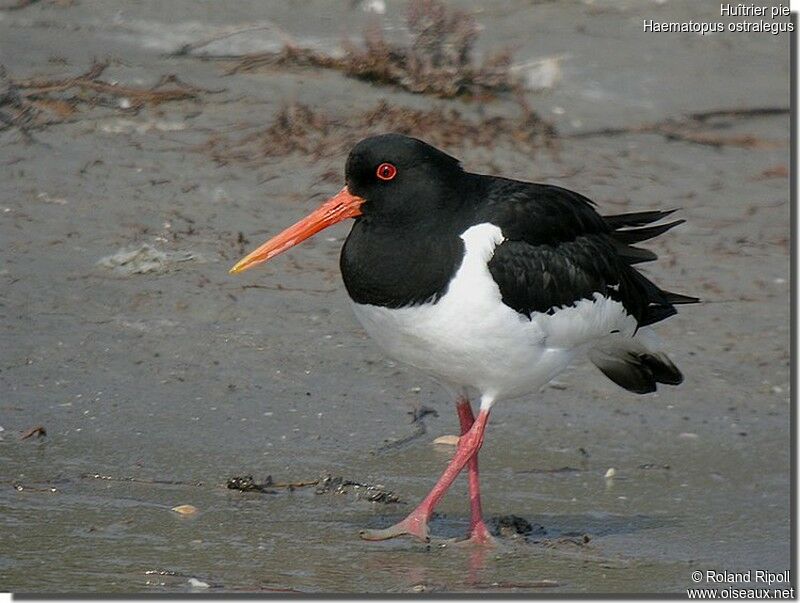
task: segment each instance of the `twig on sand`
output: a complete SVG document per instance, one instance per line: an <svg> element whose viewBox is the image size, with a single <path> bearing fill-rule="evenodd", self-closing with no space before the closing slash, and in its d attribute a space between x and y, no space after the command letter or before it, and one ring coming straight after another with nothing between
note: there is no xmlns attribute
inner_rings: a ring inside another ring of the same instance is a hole
<svg viewBox="0 0 800 603"><path fill-rule="evenodd" d="M757 107L756 108L722 109L691 113L678 118L670 118L656 122L649 122L637 125L590 130L568 134L563 137L576 139L603 136L615 136L627 134L648 133L660 135L668 139L715 147L731 146L746 148L773 148L785 145L785 141L768 140L749 134L723 135L708 130L727 128L732 120L789 114L789 109L781 107ZM706 131L697 131L702 127L706 127Z"/></svg>
<svg viewBox="0 0 800 603"><path fill-rule="evenodd" d="M412 433L399 439L386 442L385 444L378 448L376 452L380 453L401 447L419 438L427 433L427 428L424 419L428 414L438 418L438 412L428 407L422 406L412 408L409 412L412 416Z"/></svg>
<svg viewBox="0 0 800 603"><path fill-rule="evenodd" d="M271 23L267 25L256 25L241 27L226 27L219 33L203 40L191 43L186 43L173 52L165 56L176 57L191 55L196 51L215 42L242 34L256 31L271 30L276 31L280 37L284 39L284 43L288 45L292 43L292 38L275 25Z"/></svg>
<svg viewBox="0 0 800 603"><path fill-rule="evenodd" d="M21 441L35 436L38 438L46 436L47 432L44 426L39 425L31 428L25 431L20 437Z"/></svg>

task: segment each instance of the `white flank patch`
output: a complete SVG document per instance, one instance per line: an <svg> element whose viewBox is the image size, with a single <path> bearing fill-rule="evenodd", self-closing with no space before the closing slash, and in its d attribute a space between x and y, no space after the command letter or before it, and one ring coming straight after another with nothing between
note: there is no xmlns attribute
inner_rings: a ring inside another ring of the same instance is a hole
<svg viewBox="0 0 800 603"><path fill-rule="evenodd" d="M635 320L627 314L621 304L597 293L592 300L581 300L574 305L557 310L554 314L534 313L530 320L504 304L499 288L493 279L487 265L497 247L504 239L501 228L489 223L474 225L461 235L466 247L463 261L447 291L437 302L397 309L354 303L353 308L357 318L368 333L388 355L431 374L455 388L471 387L479 390L488 407L494 400L519 396L535 391L566 368L578 350L618 329L622 336L631 336L636 326Z"/></svg>

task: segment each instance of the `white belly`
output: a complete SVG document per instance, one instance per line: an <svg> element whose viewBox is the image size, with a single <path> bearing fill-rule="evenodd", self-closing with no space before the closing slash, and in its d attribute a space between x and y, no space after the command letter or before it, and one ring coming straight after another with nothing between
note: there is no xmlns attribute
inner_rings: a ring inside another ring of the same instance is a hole
<svg viewBox="0 0 800 603"><path fill-rule="evenodd" d="M357 318L368 333L388 355L425 371L452 386L476 388L485 398L493 400L519 396L535 391L565 369L578 351L586 345L616 329L632 335L636 321L626 313L620 303L597 294L594 300L581 300L571 307L560 309L553 314L535 314L529 319L502 303L501 294L487 267L496 246L504 240L499 227L487 223L473 226L460 236L466 242L464 259L447 291L437 302L397 309L353 303L353 308Z"/></svg>

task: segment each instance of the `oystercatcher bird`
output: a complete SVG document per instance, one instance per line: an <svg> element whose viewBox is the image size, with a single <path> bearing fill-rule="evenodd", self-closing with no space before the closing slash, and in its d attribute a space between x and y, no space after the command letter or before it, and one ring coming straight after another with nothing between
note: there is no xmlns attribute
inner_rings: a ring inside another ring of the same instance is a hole
<svg viewBox="0 0 800 603"><path fill-rule="evenodd" d="M488 543L492 538L482 518L477 459L492 406L499 400L536 392L583 352L611 381L639 395L655 391L658 384L678 385L683 380L680 371L658 347L649 326L676 313L675 304L695 303L698 299L660 289L633 267L658 256L634 244L664 233L684 220L650 226L674 211L645 211L600 217L587 197L560 187L472 173L463 169L457 159L415 138L393 133L370 137L355 145L346 161L345 187L311 214L260 246L230 269L232 273L242 272L283 252L332 224L351 218L356 218L339 258L343 280L358 321L388 355L431 374L454 395L462 433L454 457L427 497L403 520L387 529L362 531L363 539L380 540L408 534L429 541L428 521L437 503L466 465L472 513L469 540ZM468 396L477 391L480 412L475 417Z"/></svg>

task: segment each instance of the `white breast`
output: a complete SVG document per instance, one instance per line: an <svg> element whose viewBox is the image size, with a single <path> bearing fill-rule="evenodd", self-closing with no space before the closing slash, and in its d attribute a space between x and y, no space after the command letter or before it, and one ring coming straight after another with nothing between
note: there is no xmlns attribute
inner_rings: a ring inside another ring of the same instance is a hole
<svg viewBox="0 0 800 603"><path fill-rule="evenodd" d="M565 369L579 349L614 330L631 335L635 328L635 320L627 314L621 304L597 293L593 300L583 300L552 314L536 313L529 319L502 303L501 293L487 266L496 246L504 240L501 228L489 223L472 226L460 236L465 241L465 256L447 291L437 302L397 309L354 303L353 308L357 318L369 334L387 354L433 375L451 386L476 388L486 399L514 397L535 391Z"/></svg>

